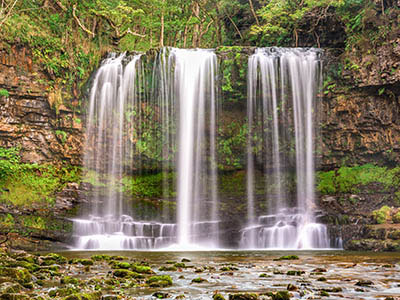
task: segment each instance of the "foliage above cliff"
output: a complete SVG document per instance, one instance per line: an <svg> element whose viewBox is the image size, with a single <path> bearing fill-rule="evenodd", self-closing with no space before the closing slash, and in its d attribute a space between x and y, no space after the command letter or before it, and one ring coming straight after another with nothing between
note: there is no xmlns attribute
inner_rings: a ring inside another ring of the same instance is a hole
<svg viewBox="0 0 400 300"><path fill-rule="evenodd" d="M48 74L49 93L53 91L52 101L56 102L61 98L77 107L82 86L86 81L105 53L112 51L142 51L161 46L188 47L215 47L222 45L289 46L331 46L335 44L334 40L343 40L349 54L357 55L361 47L366 51L386 41L398 33L398 3L392 0L379 1L375 0L240 0L233 1L224 0L93 0L2 0L2 7L0 11L0 38L5 49L9 46L28 46L32 51L34 62L42 67ZM346 63L351 67L358 63L351 59Z"/></svg>

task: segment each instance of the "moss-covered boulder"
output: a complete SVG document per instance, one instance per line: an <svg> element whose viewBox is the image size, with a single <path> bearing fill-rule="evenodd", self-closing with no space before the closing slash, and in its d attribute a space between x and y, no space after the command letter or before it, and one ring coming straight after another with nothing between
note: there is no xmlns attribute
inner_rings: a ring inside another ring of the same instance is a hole
<svg viewBox="0 0 400 300"><path fill-rule="evenodd" d="M124 269L118 269L113 272L113 274L114 276L120 278L129 278L138 279L143 278L145 277L141 274L139 274L139 273Z"/></svg>
<svg viewBox="0 0 400 300"><path fill-rule="evenodd" d="M257 300L259 299L257 294L253 293L237 293L235 294L229 294L229 300Z"/></svg>
<svg viewBox="0 0 400 300"><path fill-rule="evenodd" d="M93 292L91 293L78 293L70 295L64 298L64 300L100 300L101 298L102 293L100 292Z"/></svg>
<svg viewBox="0 0 400 300"><path fill-rule="evenodd" d="M157 276L153 276L149 277L146 281L146 284L150 286L151 287L164 287L171 286L173 282L171 276L167 275L161 275Z"/></svg>
<svg viewBox="0 0 400 300"><path fill-rule="evenodd" d="M28 270L24 268L19 267L15 268L6 268L2 267L4 268L0 268L0 276L7 277L8 277L14 280L23 285L30 283L32 280L32 276Z"/></svg>

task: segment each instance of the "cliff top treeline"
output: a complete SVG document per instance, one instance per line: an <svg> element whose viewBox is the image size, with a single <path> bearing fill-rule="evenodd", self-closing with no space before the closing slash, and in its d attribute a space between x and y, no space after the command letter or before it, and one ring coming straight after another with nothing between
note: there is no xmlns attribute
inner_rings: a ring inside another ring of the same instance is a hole
<svg viewBox="0 0 400 300"><path fill-rule="evenodd" d="M53 102L61 103L61 97L65 103L78 107L81 88L103 55L111 50L119 52L130 50L142 51L161 46L190 47L216 47L221 45L284 46L308 46L343 48L350 53L373 49L399 35L398 17L399 11L398 2L393 0L222 0L34 0L2 0L0 11L0 37L4 49L21 46L32 50L33 63L42 66L48 75L46 82L50 92L54 90Z"/></svg>

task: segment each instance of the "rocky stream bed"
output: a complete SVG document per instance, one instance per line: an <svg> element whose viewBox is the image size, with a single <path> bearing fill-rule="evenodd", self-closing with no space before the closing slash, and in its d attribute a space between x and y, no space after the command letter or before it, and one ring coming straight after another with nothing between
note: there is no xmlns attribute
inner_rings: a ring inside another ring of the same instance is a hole
<svg viewBox="0 0 400 300"><path fill-rule="evenodd" d="M270 299L274 300L301 299L400 299L400 254L395 253L386 254L336 251L322 252L306 252L286 253L269 251L245 252L133 252L101 253L97 252L29 253L22 251L7 252L2 250L0 265L0 300L34 299L95 300L130 299L224 299L237 300Z"/></svg>

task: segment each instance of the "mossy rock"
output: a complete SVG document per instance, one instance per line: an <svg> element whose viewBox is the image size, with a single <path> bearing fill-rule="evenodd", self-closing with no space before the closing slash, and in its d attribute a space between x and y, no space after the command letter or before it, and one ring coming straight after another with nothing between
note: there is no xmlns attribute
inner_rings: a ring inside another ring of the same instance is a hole
<svg viewBox="0 0 400 300"><path fill-rule="evenodd" d="M103 254L99 255L92 255L91 258L93 261L109 261L111 260L111 256Z"/></svg>
<svg viewBox="0 0 400 300"><path fill-rule="evenodd" d="M223 272L229 271L233 271L240 270L236 267L230 266L225 266L221 268L220 267L220 271L225 271Z"/></svg>
<svg viewBox="0 0 400 300"><path fill-rule="evenodd" d="M133 264L131 267L131 268L134 272L148 274L154 274L154 271L148 266Z"/></svg>
<svg viewBox="0 0 400 300"><path fill-rule="evenodd" d="M63 276L65 277L61 278L60 283L63 284L71 284L75 285L79 283L79 280L76 278L69 276Z"/></svg>
<svg viewBox="0 0 400 300"><path fill-rule="evenodd" d="M78 293L65 297L64 300L100 300L101 298L102 293L100 292L94 292L90 293Z"/></svg>
<svg viewBox="0 0 400 300"><path fill-rule="evenodd" d="M67 258L59 254L54 253L50 253L45 256L42 256L38 259L42 260L42 264L40 265L49 265L57 263L58 264L65 264L68 262Z"/></svg>
<svg viewBox="0 0 400 300"><path fill-rule="evenodd" d="M109 264L112 268L117 269L129 269L131 268L131 264L128 262L126 262L113 260L109 262Z"/></svg>
<svg viewBox="0 0 400 300"><path fill-rule="evenodd" d="M258 295L254 293L237 293L235 294L229 294L229 300L256 300L258 299Z"/></svg>
<svg viewBox="0 0 400 300"><path fill-rule="evenodd" d="M138 279L143 278L145 277L141 274L139 274L139 273L124 269L118 269L113 272L113 274L114 276L120 278L131 278Z"/></svg>
<svg viewBox="0 0 400 300"><path fill-rule="evenodd" d="M0 285L0 293L19 293L22 289L23 288L20 284L16 283L5 282L1 284Z"/></svg>
<svg viewBox="0 0 400 300"><path fill-rule="evenodd" d="M15 261L7 263L8 268L9 267L21 267L26 269L30 271L30 272L34 272L40 269L40 267L36 264L24 261Z"/></svg>
<svg viewBox="0 0 400 300"><path fill-rule="evenodd" d="M160 275L156 276L152 276L147 279L146 282L150 287L164 287L171 286L173 282L171 276L167 275Z"/></svg>
<svg viewBox="0 0 400 300"><path fill-rule="evenodd" d="M159 269L159 271L177 271L177 268L174 266L161 266Z"/></svg>
<svg viewBox="0 0 400 300"><path fill-rule="evenodd" d="M94 263L92 259L75 259L70 263L75 264L80 264L85 266L89 266L94 265Z"/></svg>
<svg viewBox="0 0 400 300"><path fill-rule="evenodd" d="M73 287L69 286L71 287L55 288L51 289L48 291L48 295L53 298L56 297L65 297L74 294L79 293L81 289L78 287Z"/></svg>
<svg viewBox="0 0 400 300"><path fill-rule="evenodd" d="M182 262L177 262L179 263L175 263L174 266L177 268L186 268L186 264Z"/></svg>
<svg viewBox="0 0 400 300"><path fill-rule="evenodd" d="M391 209L390 207L385 205L386 206L382 206L379 210L372 211L372 215L374 219L377 224L382 224L387 223L390 219L390 215Z"/></svg>
<svg viewBox="0 0 400 300"><path fill-rule="evenodd" d="M213 295L213 300L226 300L224 296L219 293L217 293Z"/></svg>
<svg viewBox="0 0 400 300"><path fill-rule="evenodd" d="M290 260L297 260L300 258L296 255L285 255L287 256L282 256L276 259L273 260L275 261Z"/></svg>
<svg viewBox="0 0 400 300"><path fill-rule="evenodd" d="M299 276L305 273L304 271L294 270L291 270L287 271L286 275L291 276Z"/></svg>
<svg viewBox="0 0 400 300"><path fill-rule="evenodd" d="M0 294L0 300L27 300L32 299L27 295L26 295L18 293L3 293L5 294Z"/></svg>
<svg viewBox="0 0 400 300"><path fill-rule="evenodd" d="M192 282L193 283L206 283L209 281L205 279L200 277L199 277L192 279L191 283Z"/></svg>
<svg viewBox="0 0 400 300"><path fill-rule="evenodd" d="M280 291L273 293L271 296L272 300L288 300L290 299L290 295L288 291Z"/></svg>
<svg viewBox="0 0 400 300"><path fill-rule="evenodd" d="M23 285L28 283L32 281L32 276L27 269L18 267L16 268L0 268L0 276L9 277Z"/></svg>

